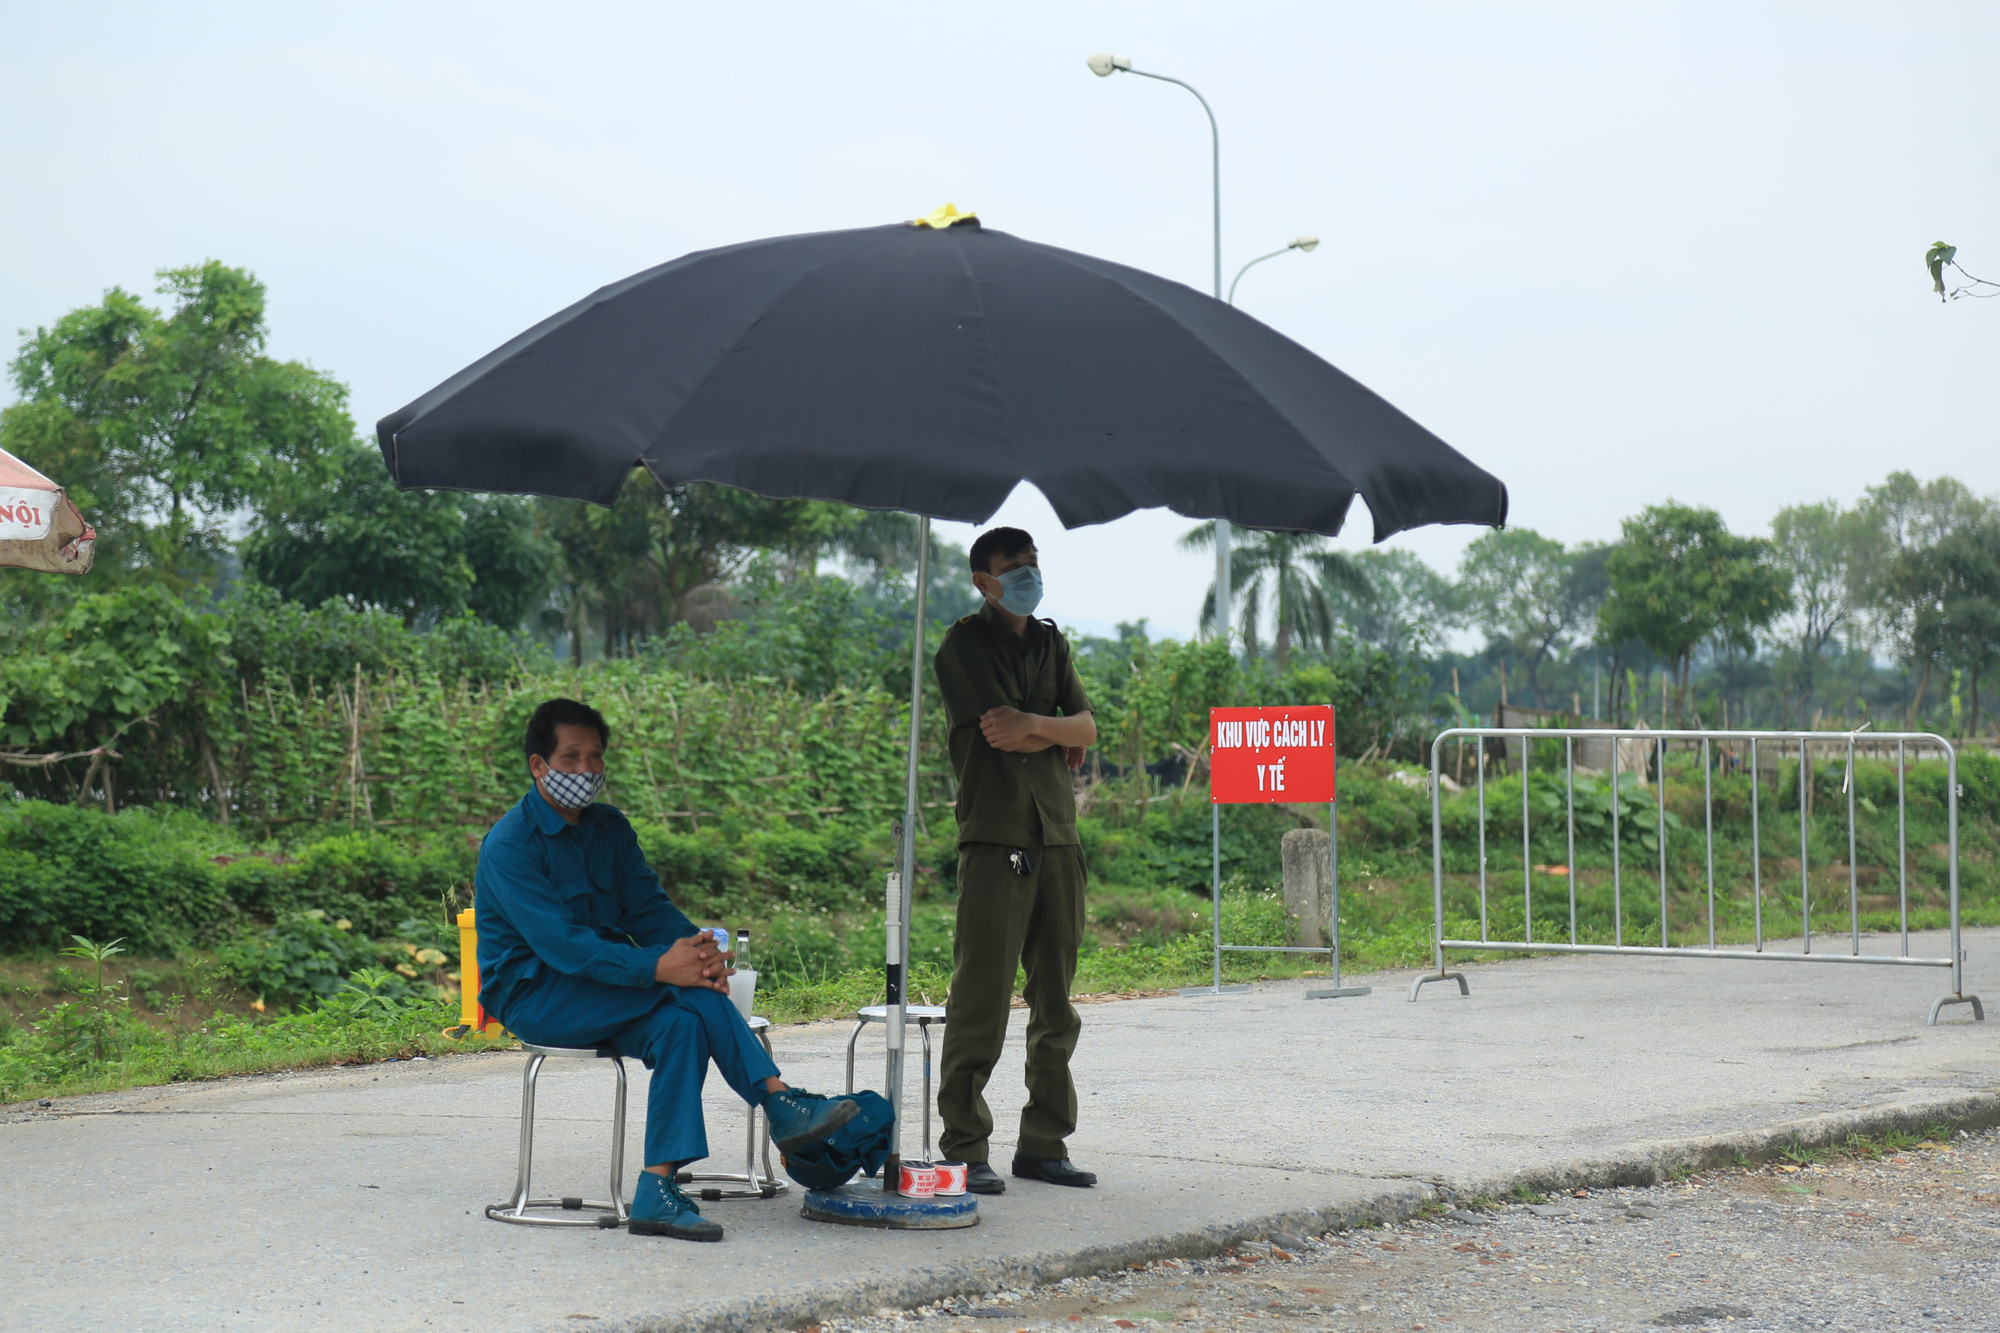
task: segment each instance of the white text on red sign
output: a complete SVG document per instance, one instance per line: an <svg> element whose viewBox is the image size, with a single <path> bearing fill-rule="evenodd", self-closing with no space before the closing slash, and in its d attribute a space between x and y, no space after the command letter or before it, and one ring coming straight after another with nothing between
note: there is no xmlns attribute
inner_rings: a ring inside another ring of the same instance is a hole
<svg viewBox="0 0 2000 1333"><path fill-rule="evenodd" d="M1287 749L1324 747L1327 723L1321 720L1303 719L1282 720L1275 723L1268 719L1217 721L1214 748L1274 748Z"/></svg>

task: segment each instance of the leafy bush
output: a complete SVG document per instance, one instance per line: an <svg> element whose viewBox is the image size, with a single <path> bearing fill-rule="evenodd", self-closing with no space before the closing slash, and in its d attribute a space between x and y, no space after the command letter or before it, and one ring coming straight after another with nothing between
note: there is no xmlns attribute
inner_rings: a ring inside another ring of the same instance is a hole
<svg viewBox="0 0 2000 1333"><path fill-rule="evenodd" d="M1198 793L1178 803L1166 802L1143 808L1145 813L1128 828L1099 818L1079 821L1079 832L1089 871L1095 881L1121 885L1178 887L1205 895L1210 892L1213 873L1211 806ZM1301 825L1291 808L1266 805L1228 805L1221 808L1221 867L1224 880L1238 878L1261 884L1277 883L1281 875L1281 842L1284 832Z"/></svg>
<svg viewBox="0 0 2000 1333"><path fill-rule="evenodd" d="M442 919L441 900L455 887L463 890L472 880L475 857L470 847L445 845L412 852L380 832L338 834L303 848L290 878L289 897L297 906L315 908L351 920L362 934L388 936L407 918L429 916Z"/></svg>
<svg viewBox="0 0 2000 1333"><path fill-rule="evenodd" d="M819 830L784 828L752 833L744 841L746 860L770 897L804 908L832 909L850 907L864 900L864 884L868 877L860 864L860 840L853 828L831 825Z"/></svg>
<svg viewBox="0 0 2000 1333"><path fill-rule="evenodd" d="M273 1002L292 1005L327 999L340 991L350 974L379 961L379 951L344 918L330 919L324 910L312 909L291 915L272 927L229 943L217 949L217 960L225 975L244 990Z"/></svg>
<svg viewBox="0 0 2000 1333"><path fill-rule="evenodd" d="M306 845L296 857L243 852L227 835L193 814L132 808L118 813L36 800L0 805L0 950L18 952L57 947L75 933L97 938L124 937L131 952L161 954L214 940L247 923L279 921L307 909L320 909L331 919L348 919L363 936L408 936L407 920L443 920L442 897L471 883L474 852L462 839L412 850L379 833L341 833Z"/></svg>
<svg viewBox="0 0 2000 1333"><path fill-rule="evenodd" d="M1613 790L1611 778L1575 777L1573 798L1560 776L1538 772L1531 775L1529 801L1536 814L1547 820L1566 820L1572 798L1578 839L1609 848L1613 818ZM1660 819L1657 790L1642 788L1636 773L1622 772L1616 775L1616 815L1621 840L1638 844L1648 851L1658 851ZM1518 819L1516 804L1497 811L1491 798L1488 803L1489 824ZM1664 815L1669 833L1683 826L1679 817L1669 808ZM1512 791L1519 796L1519 779L1512 779ZM1509 827L1518 828L1518 823L1509 822Z"/></svg>
<svg viewBox="0 0 2000 1333"><path fill-rule="evenodd" d="M76 932L96 938L123 937L132 951L162 953L215 935L238 917L214 866L205 855L215 836L198 818L131 809L116 815L35 800L0 804L0 948L18 952L54 947Z"/></svg>
<svg viewBox="0 0 2000 1333"><path fill-rule="evenodd" d="M788 911L771 919L761 936L752 937L752 964L758 971L760 988L768 984L786 985L817 981L852 973L880 973L884 955L884 916L880 910L844 917L809 910ZM919 904L913 911L911 921L910 961L912 965L950 972L955 911L947 904Z"/></svg>
<svg viewBox="0 0 2000 1333"><path fill-rule="evenodd" d="M241 916L260 921L272 921L293 907L294 859L281 855L225 855L213 857L221 891Z"/></svg>
<svg viewBox="0 0 2000 1333"><path fill-rule="evenodd" d="M1343 850L1404 850L1419 844L1428 847L1430 816L1427 772L1412 768L1396 770L1418 778L1413 782L1405 782L1360 765L1346 767L1339 775L1340 829Z"/></svg>
<svg viewBox="0 0 2000 1333"><path fill-rule="evenodd" d="M675 903L692 917L711 915L721 912L736 878L733 855L724 844L720 831L712 827L700 833L678 833L649 823L639 825L636 832L643 854Z"/></svg>

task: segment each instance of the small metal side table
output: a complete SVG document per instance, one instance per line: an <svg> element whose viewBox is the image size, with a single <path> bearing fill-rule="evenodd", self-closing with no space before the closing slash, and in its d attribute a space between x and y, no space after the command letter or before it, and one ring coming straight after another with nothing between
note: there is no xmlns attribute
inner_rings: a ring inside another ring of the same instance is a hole
<svg viewBox="0 0 2000 1333"><path fill-rule="evenodd" d="M921 1005L905 1005L906 1020L916 1023L920 1031L923 1053L922 1079L923 1131L923 1155L927 1161L931 1156L931 1113L932 1049L929 1027L933 1024L944 1027L946 1011L943 1006ZM888 1011L887 1005L871 1005L858 1010L856 1026L848 1042L846 1072L846 1091L851 1094L855 1089L855 1069L856 1047L862 1031L871 1023L886 1023Z"/></svg>
<svg viewBox="0 0 2000 1333"><path fill-rule="evenodd" d="M745 1167L741 1172L696 1172L684 1170L676 1172L677 1183L697 1186L697 1197L705 1202L740 1199L772 1198L787 1191L789 1184L778 1177L771 1164L771 1141L768 1120L755 1105L748 1108ZM763 1017L752 1017L746 1020L769 1054L773 1054L769 1033L770 1021ZM762 1143L762 1170L758 1166L759 1139Z"/></svg>
<svg viewBox="0 0 2000 1333"><path fill-rule="evenodd" d="M484 1215L493 1220L524 1225L615 1228L625 1223L628 1214L622 1191L627 1089L626 1075L621 1056L609 1048L560 1048L521 1043L529 1058L524 1073L516 1183L513 1197L505 1203L488 1206ZM616 1076L609 1175L609 1201L591 1201L577 1196L530 1198L536 1087L539 1071L545 1059L610 1060ZM536 1216L531 1210L558 1209L568 1213L595 1212L597 1216Z"/></svg>

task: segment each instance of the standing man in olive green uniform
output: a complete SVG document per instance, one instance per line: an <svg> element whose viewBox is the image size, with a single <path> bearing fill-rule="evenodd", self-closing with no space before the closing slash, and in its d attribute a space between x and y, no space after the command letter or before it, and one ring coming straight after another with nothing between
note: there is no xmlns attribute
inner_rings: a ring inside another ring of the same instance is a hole
<svg viewBox="0 0 2000 1333"><path fill-rule="evenodd" d="M1031 618L1042 596L1038 556L1030 535L1016 528L996 528L979 535L969 552L973 581L986 604L948 631L933 662L949 724L949 750L958 785L958 906L938 1101L944 1127L939 1146L947 1158L968 1163L968 1188L980 1194L1002 1194L1006 1184L987 1162L993 1119L983 1093L1004 1045L1017 966L1024 970L1028 1010L1026 1080L1028 1092L1012 1167L1015 1177L1077 1187L1094 1186L1097 1177L1070 1164L1065 1141L1076 1127L1077 1101L1068 1067L1082 1023L1069 999L1084 920L1086 873L1076 831L1072 773L1096 738L1096 726L1065 640L1052 621Z"/></svg>

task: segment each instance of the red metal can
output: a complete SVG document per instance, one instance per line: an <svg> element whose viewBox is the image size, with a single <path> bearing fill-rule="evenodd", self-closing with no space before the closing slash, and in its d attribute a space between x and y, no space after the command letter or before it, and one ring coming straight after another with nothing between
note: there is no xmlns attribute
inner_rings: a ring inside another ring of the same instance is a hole
<svg viewBox="0 0 2000 1333"><path fill-rule="evenodd" d="M901 1163L899 1178L899 1193L905 1197L918 1198L931 1198L938 1192L938 1169L929 1162L907 1160Z"/></svg>
<svg viewBox="0 0 2000 1333"><path fill-rule="evenodd" d="M935 1192L937 1196L963 1196L967 1191L967 1164L962 1162L937 1162L935 1166L937 1181Z"/></svg>

